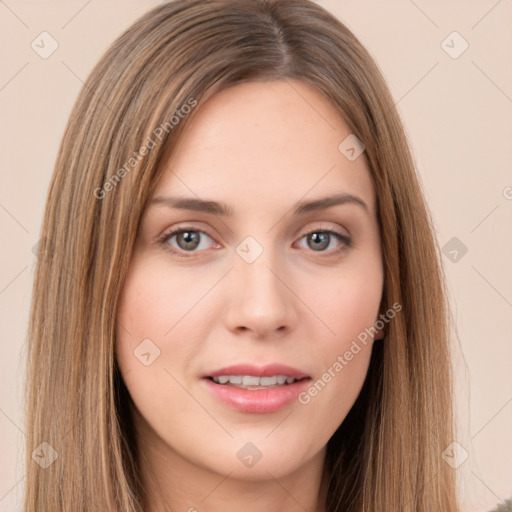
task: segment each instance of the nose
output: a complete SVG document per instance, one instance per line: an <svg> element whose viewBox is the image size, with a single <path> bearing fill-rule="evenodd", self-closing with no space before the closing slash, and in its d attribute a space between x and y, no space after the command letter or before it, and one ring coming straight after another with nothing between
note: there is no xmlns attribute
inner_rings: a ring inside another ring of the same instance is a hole
<svg viewBox="0 0 512 512"><path fill-rule="evenodd" d="M229 276L229 295L225 318L228 329L232 332L251 332L254 337L263 339L278 335L282 336L287 331L293 330L297 318L296 303L297 299L288 283L282 266L278 266L275 260L269 256L270 251L264 251L254 262L248 263L241 258L236 258L234 267Z"/></svg>

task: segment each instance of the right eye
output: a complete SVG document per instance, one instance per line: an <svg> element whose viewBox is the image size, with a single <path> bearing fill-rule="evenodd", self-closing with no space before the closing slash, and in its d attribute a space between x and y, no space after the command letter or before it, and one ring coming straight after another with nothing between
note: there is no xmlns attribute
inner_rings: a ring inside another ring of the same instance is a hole
<svg viewBox="0 0 512 512"><path fill-rule="evenodd" d="M190 227L182 227L165 233L160 239L159 242L166 250L169 250L181 257L190 257L185 253L191 253L200 252L197 248L201 246L202 238L206 237L212 240L210 236L203 231ZM175 239L176 246L169 242ZM203 251L206 247L202 247Z"/></svg>

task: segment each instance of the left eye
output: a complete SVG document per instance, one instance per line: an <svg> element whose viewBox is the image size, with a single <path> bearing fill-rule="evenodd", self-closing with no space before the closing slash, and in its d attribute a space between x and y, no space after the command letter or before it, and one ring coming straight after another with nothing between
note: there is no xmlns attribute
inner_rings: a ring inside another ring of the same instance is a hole
<svg viewBox="0 0 512 512"><path fill-rule="evenodd" d="M170 232L164 235L161 240L162 245L179 256L188 257L183 253L187 253L199 252L195 249L204 249L209 247L200 247L202 241L203 235L212 240L208 234L200 230L185 227ZM351 241L349 237L330 229L323 229L309 232L302 236L300 240L306 239L306 243L311 244L310 247L315 252L320 252L337 253L347 248L351 245ZM339 247L328 251L324 250L331 245L334 236L340 243ZM177 247L169 242L176 237Z"/></svg>
<svg viewBox="0 0 512 512"><path fill-rule="evenodd" d="M319 249L322 252L332 252L332 251L324 251L323 249L327 248L334 237L340 242L341 242L341 246L333 250L333 252L338 252L351 245L351 241L348 237L337 232L333 230L327 229L322 230L318 230L312 231L304 235L301 240L305 238L307 243L311 242L315 248L312 250L318 253Z"/></svg>

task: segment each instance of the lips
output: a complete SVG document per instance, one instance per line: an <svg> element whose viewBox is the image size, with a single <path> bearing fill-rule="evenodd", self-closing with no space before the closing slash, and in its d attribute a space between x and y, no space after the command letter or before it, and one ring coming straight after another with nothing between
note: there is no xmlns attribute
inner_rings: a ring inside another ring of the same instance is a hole
<svg viewBox="0 0 512 512"><path fill-rule="evenodd" d="M241 364L218 369L203 376L202 380L208 391L223 404L242 413L270 413L275 412L289 405L295 401L298 394L306 388L311 378L303 371L286 365L278 364L271 364L261 367L248 364Z"/></svg>

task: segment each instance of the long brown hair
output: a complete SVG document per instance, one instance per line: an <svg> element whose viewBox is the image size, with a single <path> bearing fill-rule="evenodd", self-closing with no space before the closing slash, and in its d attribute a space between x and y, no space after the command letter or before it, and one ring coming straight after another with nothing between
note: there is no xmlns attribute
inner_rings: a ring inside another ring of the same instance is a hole
<svg viewBox="0 0 512 512"><path fill-rule="evenodd" d="M449 318L440 254L402 124L382 75L369 53L340 20L309 0L178 0L160 5L141 17L113 43L89 76L75 104L61 143L49 190L36 267L27 349L27 480L24 512L107 511L140 512L143 492L138 475L138 459L130 413L130 398L116 366L114 351L118 299L128 267L141 215L163 168L162 163L205 100L222 89L243 81L300 79L316 87L345 119L354 135L363 141L376 193L385 275L382 311L398 301L403 310L387 327L385 341L375 344L365 385L349 414L329 442L324 474L328 484L327 511L362 512L378 511L457 512L454 472L440 456L453 439L452 397L449 345Z"/></svg>

